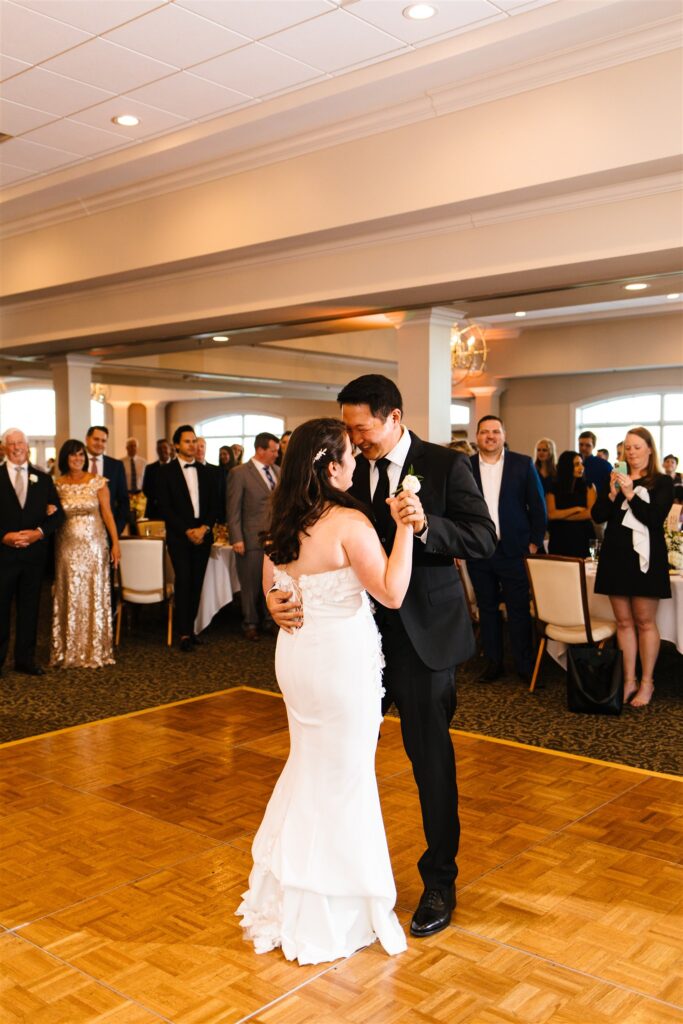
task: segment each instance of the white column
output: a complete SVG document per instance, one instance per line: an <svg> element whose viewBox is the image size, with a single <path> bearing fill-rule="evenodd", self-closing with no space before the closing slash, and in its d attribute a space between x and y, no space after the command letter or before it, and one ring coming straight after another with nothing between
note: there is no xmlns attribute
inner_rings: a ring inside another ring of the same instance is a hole
<svg viewBox="0 0 683 1024"><path fill-rule="evenodd" d="M497 386L479 386L468 388L469 392L474 396L474 414L472 418L471 434L472 438L475 434L477 422L484 416L490 415L499 416L500 396L502 392L506 388Z"/></svg>
<svg viewBox="0 0 683 1024"><path fill-rule="evenodd" d="M107 449L107 454L118 459L122 458L125 453L125 443L129 435L128 409L131 401L111 400L107 403L111 406L113 414L113 422L109 437Z"/></svg>
<svg viewBox="0 0 683 1024"><path fill-rule="evenodd" d="M404 400L404 414L406 422L421 438L436 443L448 443L451 437L450 418L451 392L451 331L453 324L464 314L448 307L436 307L429 310L409 311L396 318L398 349L398 385Z"/></svg>
<svg viewBox="0 0 683 1024"><path fill-rule="evenodd" d="M55 395L56 421L56 446L58 451L64 441L70 438L84 440L90 423L91 380L93 366L97 364L98 358L72 353L51 360L51 365Z"/></svg>
<svg viewBox="0 0 683 1024"><path fill-rule="evenodd" d="M146 400L143 403L146 409L146 434L145 439L140 439L146 449L140 453L150 462L156 460L156 443L158 439L165 436L165 415L166 401Z"/></svg>

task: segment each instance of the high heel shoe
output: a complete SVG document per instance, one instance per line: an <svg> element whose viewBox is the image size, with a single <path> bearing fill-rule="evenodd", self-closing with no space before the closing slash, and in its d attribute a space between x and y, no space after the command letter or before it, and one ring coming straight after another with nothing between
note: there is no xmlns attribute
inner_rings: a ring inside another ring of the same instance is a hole
<svg viewBox="0 0 683 1024"><path fill-rule="evenodd" d="M649 705L652 699L654 692L654 683L651 681L641 680L636 696L631 700L630 707L637 709L645 707ZM641 697L644 688L646 693Z"/></svg>

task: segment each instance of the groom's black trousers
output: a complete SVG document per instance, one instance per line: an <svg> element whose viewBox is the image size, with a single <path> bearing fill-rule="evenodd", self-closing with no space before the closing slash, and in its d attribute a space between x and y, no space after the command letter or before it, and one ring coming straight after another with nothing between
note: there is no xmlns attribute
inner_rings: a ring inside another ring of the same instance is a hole
<svg viewBox="0 0 683 1024"><path fill-rule="evenodd" d="M417 655L406 633L398 612L380 608L377 623L381 631L385 661L383 683L386 693L383 703L383 712L394 702L399 712L404 746L411 761L420 799L427 848L417 863L425 888L449 889L457 875L456 856L458 851L460 831L455 761L449 726L456 709L455 666L439 671L431 671Z"/></svg>

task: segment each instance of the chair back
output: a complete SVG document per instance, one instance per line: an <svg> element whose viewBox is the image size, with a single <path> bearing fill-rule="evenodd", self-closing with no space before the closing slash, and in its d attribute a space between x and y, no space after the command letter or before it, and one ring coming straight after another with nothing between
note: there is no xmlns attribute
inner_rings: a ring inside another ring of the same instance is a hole
<svg viewBox="0 0 683 1024"><path fill-rule="evenodd" d="M147 537L139 538L122 538L119 542L121 556L119 570L122 598L133 603L145 604L163 601L166 596L165 568L164 561L165 546L163 538Z"/></svg>
<svg viewBox="0 0 683 1024"><path fill-rule="evenodd" d="M537 619L544 623L564 627L581 627L585 630L588 643L593 643L591 628L586 581L584 559L544 554L525 556L525 563Z"/></svg>
<svg viewBox="0 0 683 1024"><path fill-rule="evenodd" d="M465 561L460 559L455 559L456 566L465 595L471 619L474 624L479 623L480 616L475 591Z"/></svg>

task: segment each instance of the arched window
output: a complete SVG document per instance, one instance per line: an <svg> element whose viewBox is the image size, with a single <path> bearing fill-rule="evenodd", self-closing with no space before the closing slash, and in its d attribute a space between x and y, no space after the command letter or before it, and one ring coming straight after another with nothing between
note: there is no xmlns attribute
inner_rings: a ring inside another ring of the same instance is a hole
<svg viewBox="0 0 683 1024"><path fill-rule="evenodd" d="M471 415L470 404L466 402L451 402L450 411L450 423L452 427L467 427L470 423Z"/></svg>
<svg viewBox="0 0 683 1024"><path fill-rule="evenodd" d="M591 403L576 409L576 438L584 430L590 430L597 435L596 448L608 448L610 461L616 460L616 444L623 440L629 427L640 425L647 427L652 433L661 459L670 453L683 458L683 391L663 393L652 392L626 395Z"/></svg>
<svg viewBox="0 0 683 1024"><path fill-rule="evenodd" d="M254 440L256 435L262 432L269 432L279 438L284 431L284 418L258 414L231 414L206 420L196 424L196 435L205 437L207 442L206 460L217 465L219 461L219 448L223 445L241 444L244 448L244 462L254 455Z"/></svg>

